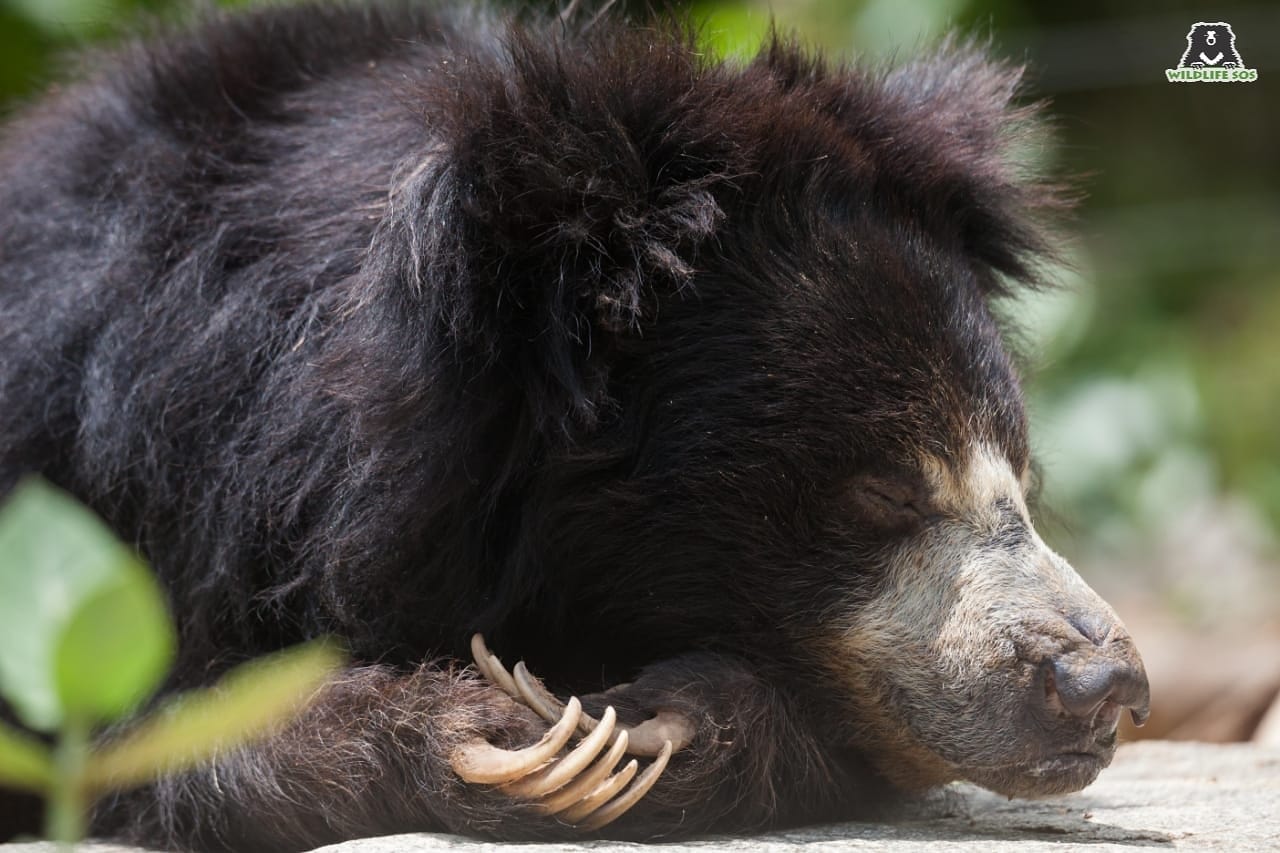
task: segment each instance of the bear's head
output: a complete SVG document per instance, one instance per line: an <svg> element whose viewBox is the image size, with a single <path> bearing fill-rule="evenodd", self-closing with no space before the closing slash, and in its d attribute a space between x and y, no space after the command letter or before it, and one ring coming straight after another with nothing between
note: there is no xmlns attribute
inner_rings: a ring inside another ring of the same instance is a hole
<svg viewBox="0 0 1280 853"><path fill-rule="evenodd" d="M743 68L709 61L687 34L602 30L570 50L546 34L515 35L502 55L476 55L417 83L431 141L406 169L386 221L405 253L394 263L403 313L424 349L417 371L433 377L418 395L404 385L416 370L395 371L396 417L410 419L417 405L470 405L487 417L456 457L457 480L484 493L472 521L494 544L494 603L590 673L698 649L743 656L800 696L835 745L858 750L899 786L924 786L963 777L1009 795L1052 794L1085 786L1113 756L1120 713L1146 714L1144 667L1118 617L1037 534L1027 505L1033 478L1022 392L991 303L1016 287L1035 284L1038 263L1053 251L1045 220L1066 205L1063 191L1030 175L1021 159L1037 141L1032 109L1012 106L1019 74L966 45L945 45L932 57L885 72L833 67L776 38Z"/></svg>

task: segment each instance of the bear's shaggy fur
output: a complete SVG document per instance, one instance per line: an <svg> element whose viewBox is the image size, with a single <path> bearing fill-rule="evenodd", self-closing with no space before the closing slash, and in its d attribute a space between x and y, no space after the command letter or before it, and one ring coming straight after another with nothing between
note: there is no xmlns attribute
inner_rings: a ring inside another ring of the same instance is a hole
<svg viewBox="0 0 1280 853"><path fill-rule="evenodd" d="M607 700L632 722L661 708L683 713L696 730L647 796L607 832L645 839L865 814L889 788L927 785L992 768L924 735L934 725L900 668L932 672L909 645L884 652L858 625L907 625L885 594L904 548L952 517L924 458L962 467L980 444L1020 477L1029 459L1020 389L987 302L1033 274L1049 244L1039 223L1062 204L1061 192L1024 174L1013 149L1027 140L1029 111L1010 105L1019 74L962 45L887 71L831 65L776 36L745 66L715 61L681 27L523 20L402 3L309 3L216 18L118 50L8 124L0 144L0 494L35 471L87 502L151 560L168 588L182 641L172 688L204 683L234 662L324 633L344 638L356 662L295 724L263 744L101 805L96 831L163 846L288 850L364 834L439 828L509 838L560 837L574 830L504 792L462 782L448 763L453 750L478 738L513 747L538 739L546 724L464 666L473 631L597 713ZM971 693L955 711L992 743L1040 743L1037 727ZM1018 689L1054 697L1041 669L973 653L974 671L1016 673ZM1014 554L1038 540L1015 518L982 546ZM957 683L928 677L945 712ZM998 790L1031 791L984 776Z"/></svg>

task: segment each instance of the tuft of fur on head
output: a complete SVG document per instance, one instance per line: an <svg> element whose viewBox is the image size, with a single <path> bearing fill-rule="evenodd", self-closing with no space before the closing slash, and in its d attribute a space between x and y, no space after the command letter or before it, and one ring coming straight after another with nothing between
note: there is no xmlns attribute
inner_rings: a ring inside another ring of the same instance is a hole
<svg viewBox="0 0 1280 853"><path fill-rule="evenodd" d="M1040 262L1053 259L1061 241L1055 225L1076 201L1070 184L1045 178L1033 157L1047 141L1042 103L1021 103L1024 68L991 58L988 46L976 40L950 36L915 60L882 68L830 65L793 42L774 35L756 62L771 71L785 88L811 100L817 108L835 120L861 147L871 164L876 197L895 201L938 237L949 237L971 257L989 293L1006 294L1012 281L1040 286Z"/></svg>
<svg viewBox="0 0 1280 853"><path fill-rule="evenodd" d="M991 60L977 43L948 40L923 59L887 69L833 64L774 32L752 62L740 68L710 58L692 28L668 24L636 27L605 21L583 33L545 22L512 26L496 49L452 54L406 90L404 97L418 103L433 140L417 161L406 162L382 231L401 248L396 266L408 292L431 307L437 347L463 361L525 374L524 365L546 366L548 374L523 377L538 389L528 397L546 408L534 418L570 434L595 424L608 403L608 357L618 339L641 334L665 296L692 297L723 232L756 218L813 218L815 198L836 212L868 203L961 250L987 293L1006 293L1014 281L1037 284L1037 261L1052 254L1051 220L1071 203L1062 186L1039 179L1025 158L1039 137L1038 106L1016 104L1021 69Z"/></svg>
<svg viewBox="0 0 1280 853"><path fill-rule="evenodd" d="M532 363L550 375L524 377L537 387L528 399L551 402L534 420L565 429L594 424L604 393L605 370L599 362L613 336L636 333L653 307L653 294L687 289L694 275L698 250L725 216L717 196L745 161L732 138L708 133L705 119L714 114L728 79L702 57L689 30L673 26L648 31L603 24L582 35L547 23L511 26L497 50L453 53L403 95L417 102L433 138L430 152L419 162L407 162L382 231L403 248L398 270L409 292L426 304L434 318L435 347L466 363L522 371Z"/></svg>

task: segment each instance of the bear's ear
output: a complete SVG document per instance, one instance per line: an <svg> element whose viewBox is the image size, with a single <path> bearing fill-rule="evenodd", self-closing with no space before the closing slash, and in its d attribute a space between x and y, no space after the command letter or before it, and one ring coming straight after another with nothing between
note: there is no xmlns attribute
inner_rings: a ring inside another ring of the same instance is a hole
<svg viewBox="0 0 1280 853"><path fill-rule="evenodd" d="M499 54L455 59L437 69L419 97L428 105L427 123L439 146L400 183L404 217L414 263L409 284L421 292L451 346L552 371L547 380L569 394L579 419L590 421L602 390L602 358L617 337L637 332L659 294L689 287L700 247L714 234L723 214L718 198L737 167L735 149L697 123L698 99L715 98L696 82L710 71L684 32L635 32L619 27L577 36L570 46L562 33L514 31Z"/></svg>
<svg viewBox="0 0 1280 853"><path fill-rule="evenodd" d="M868 157L875 176L875 192L891 203L895 202L940 237L959 241L988 290L1003 291L1011 280L1037 284L1040 261L1055 260L1059 240L1054 225L1076 202L1071 185L1043 178L1041 159L1049 146L1041 105L1019 103L1023 68L992 59L983 45L950 37L921 58L881 71L853 68L833 69L814 62L793 44L775 38L759 58L785 87L807 89L819 109L834 118Z"/></svg>

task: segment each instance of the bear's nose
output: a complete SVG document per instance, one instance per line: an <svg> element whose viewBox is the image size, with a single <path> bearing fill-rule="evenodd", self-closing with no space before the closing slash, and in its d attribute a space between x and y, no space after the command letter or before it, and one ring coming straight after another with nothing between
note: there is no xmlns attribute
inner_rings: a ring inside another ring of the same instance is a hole
<svg viewBox="0 0 1280 853"><path fill-rule="evenodd" d="M1129 709L1136 725L1142 725L1149 715L1149 685L1143 664L1128 638L1122 635L1119 639L1102 645L1089 644L1049 661L1045 681L1045 699L1050 708L1056 705L1072 716L1091 722L1095 728L1114 726L1123 710Z"/></svg>

